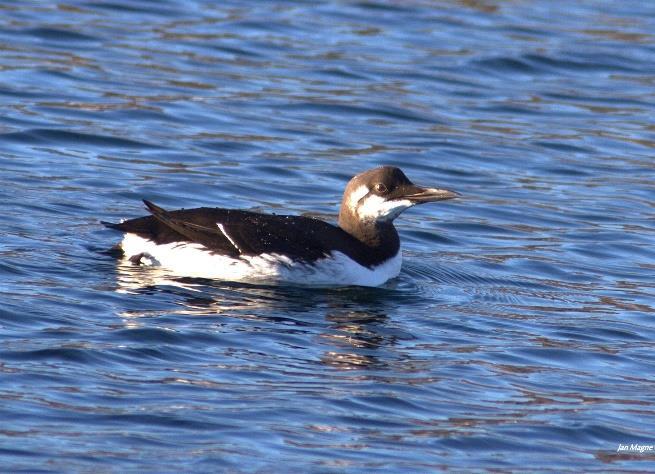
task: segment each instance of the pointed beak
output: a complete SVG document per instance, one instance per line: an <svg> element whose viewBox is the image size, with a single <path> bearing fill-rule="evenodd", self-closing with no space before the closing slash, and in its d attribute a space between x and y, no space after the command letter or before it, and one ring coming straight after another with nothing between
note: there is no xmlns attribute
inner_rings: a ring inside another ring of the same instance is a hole
<svg viewBox="0 0 655 474"><path fill-rule="evenodd" d="M404 189L403 192L402 198L410 201L415 204L420 204L429 202L433 202L451 199L461 196L456 192L448 190L435 188L423 188L415 185L411 185Z"/></svg>

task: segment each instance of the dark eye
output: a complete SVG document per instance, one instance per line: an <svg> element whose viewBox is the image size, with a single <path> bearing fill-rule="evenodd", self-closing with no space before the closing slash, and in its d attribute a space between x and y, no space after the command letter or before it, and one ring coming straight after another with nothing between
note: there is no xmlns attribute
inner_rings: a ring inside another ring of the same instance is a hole
<svg viewBox="0 0 655 474"><path fill-rule="evenodd" d="M378 183L374 185L374 190L378 193L382 194L387 192L387 188L385 184L381 183Z"/></svg>

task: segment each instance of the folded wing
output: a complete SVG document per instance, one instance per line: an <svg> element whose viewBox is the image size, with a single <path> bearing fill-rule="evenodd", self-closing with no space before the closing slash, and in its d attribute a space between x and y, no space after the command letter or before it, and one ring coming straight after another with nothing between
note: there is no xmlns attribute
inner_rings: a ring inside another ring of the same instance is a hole
<svg viewBox="0 0 655 474"><path fill-rule="evenodd" d="M287 255L295 260L313 261L328 256L331 250L347 250L334 247L334 242L341 242L349 247L360 244L342 229L320 220L298 216L269 215L237 210L210 208L168 211L149 201L143 201L152 215L134 219L118 224L105 224L110 227L126 232L136 234L160 244L189 242L199 244L214 252L233 257L274 253Z"/></svg>

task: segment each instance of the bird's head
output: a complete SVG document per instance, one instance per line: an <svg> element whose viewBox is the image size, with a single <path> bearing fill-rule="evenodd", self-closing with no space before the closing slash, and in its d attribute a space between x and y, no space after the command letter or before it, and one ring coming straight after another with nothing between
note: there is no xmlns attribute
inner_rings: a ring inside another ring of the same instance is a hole
<svg viewBox="0 0 655 474"><path fill-rule="evenodd" d="M346 230L355 222L376 223L390 223L405 210L418 204L433 202L455 198L459 194L445 189L419 187L411 182L399 168L390 166L382 166L364 172L353 177L346 187L341 205L339 217L339 225Z"/></svg>

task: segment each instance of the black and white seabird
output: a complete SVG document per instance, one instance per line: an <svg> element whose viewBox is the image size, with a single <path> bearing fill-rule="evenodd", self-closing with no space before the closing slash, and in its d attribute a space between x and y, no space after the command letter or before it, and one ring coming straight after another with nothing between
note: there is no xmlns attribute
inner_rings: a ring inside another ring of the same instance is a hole
<svg viewBox="0 0 655 474"><path fill-rule="evenodd" d="M399 275L402 259L399 236L392 222L405 210L415 205L454 198L459 195L449 190L419 187L412 183L398 167L384 166L366 171L353 177L346 186L339 213L338 226L314 218L286 215L271 215L247 211L216 208L202 208L167 211L149 201L144 202L151 215L125 221L117 224L105 223L108 227L126 232L120 246L125 256L135 263L158 265L175 275L237 281L258 281L299 284L341 286L349 285L378 286Z"/></svg>

